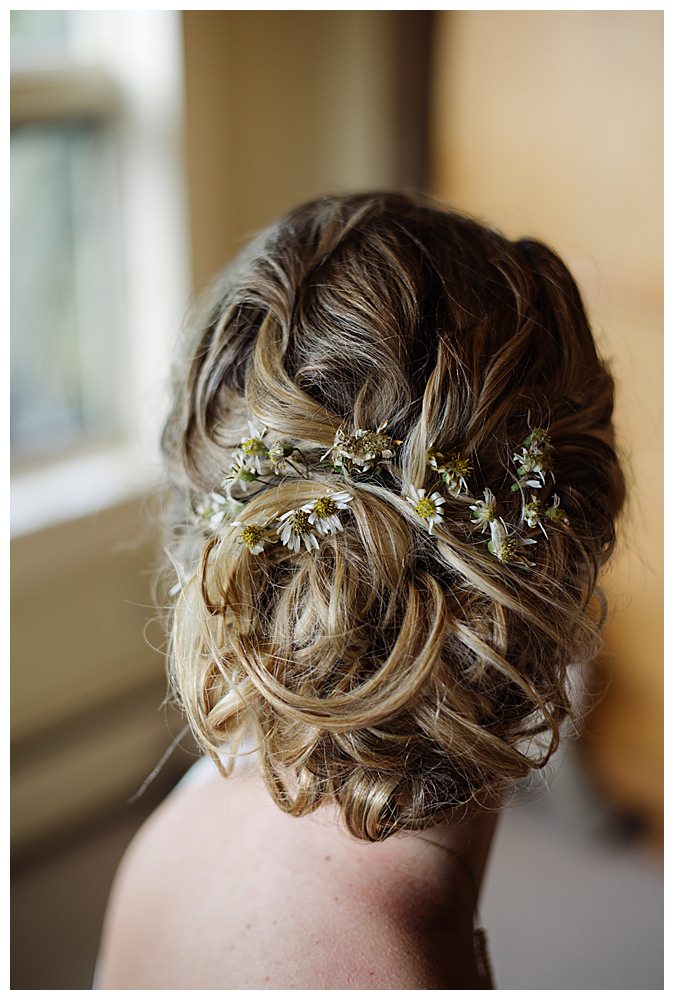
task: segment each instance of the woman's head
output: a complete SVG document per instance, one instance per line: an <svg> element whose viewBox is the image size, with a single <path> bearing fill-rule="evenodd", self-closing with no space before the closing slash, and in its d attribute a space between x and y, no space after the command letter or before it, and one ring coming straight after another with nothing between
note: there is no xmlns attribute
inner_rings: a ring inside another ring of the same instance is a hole
<svg viewBox="0 0 674 1000"><path fill-rule="evenodd" d="M247 727L255 733L267 786L281 807L300 815L333 798L353 834L370 839L429 825L455 807L511 784L547 760L568 712L567 667L597 652L600 630L591 609L598 569L610 552L624 485L612 444L613 382L598 356L576 285L560 259L538 241L511 241L476 222L415 196L376 194L321 199L296 209L251 244L225 274L176 374L175 404L163 438L169 465L187 503L184 525L185 584L175 612L172 656L174 688L200 742L212 754L235 743Z"/></svg>

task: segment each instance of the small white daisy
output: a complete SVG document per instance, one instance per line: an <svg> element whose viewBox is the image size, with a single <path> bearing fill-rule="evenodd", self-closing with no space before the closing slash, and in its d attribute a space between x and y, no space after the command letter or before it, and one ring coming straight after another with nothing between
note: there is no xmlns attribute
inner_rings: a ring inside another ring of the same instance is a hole
<svg viewBox="0 0 674 1000"><path fill-rule="evenodd" d="M233 525L241 528L237 539L240 545L247 547L251 554L259 554L263 552L265 541L264 525L254 522L245 523L240 521L233 521Z"/></svg>
<svg viewBox="0 0 674 1000"><path fill-rule="evenodd" d="M541 518L541 500L537 497L533 497L523 505L522 518L530 528L539 525Z"/></svg>
<svg viewBox="0 0 674 1000"><path fill-rule="evenodd" d="M253 483L258 481L259 475L255 463L239 452L235 452L233 461L229 468L227 475L223 479L222 486L227 493L231 493L232 488L237 484L245 490Z"/></svg>
<svg viewBox="0 0 674 1000"><path fill-rule="evenodd" d="M513 461L520 466L518 473L519 478L525 482L513 484L512 490L516 490L524 484L537 490L545 486L547 473L554 479L551 467L551 455L552 449L548 432L540 428L534 428L525 440L521 451L513 454Z"/></svg>
<svg viewBox="0 0 674 1000"><path fill-rule="evenodd" d="M442 512L442 506L446 501L438 492L434 492L430 496L426 496L426 492L424 488L418 489L411 484L405 491L404 495L406 500L413 508L418 516L428 524L428 530L429 534L433 533L434 525L441 523L443 519Z"/></svg>
<svg viewBox="0 0 674 1000"><path fill-rule="evenodd" d="M568 526L570 522L564 510L560 506L560 501L558 495L554 493L552 505L546 509L544 515L546 519L554 523L562 523Z"/></svg>
<svg viewBox="0 0 674 1000"><path fill-rule="evenodd" d="M195 513L209 531L213 531L224 522L230 520L239 513L243 505L230 497L213 491L197 501L194 506Z"/></svg>
<svg viewBox="0 0 674 1000"><path fill-rule="evenodd" d="M342 491L317 499L300 509L309 515L309 521L323 536L344 529L338 515L338 511L348 509L348 504L353 498L347 491Z"/></svg>
<svg viewBox="0 0 674 1000"><path fill-rule="evenodd" d="M513 485L513 490L517 490L520 486L525 485L535 489L539 489L545 487L545 475L551 471L543 465L539 459L530 455L526 449L522 449L522 453L517 453L513 455L513 461L521 463L518 472L521 482Z"/></svg>
<svg viewBox="0 0 674 1000"><path fill-rule="evenodd" d="M311 523L308 512L303 509L296 509L284 513L279 518L279 524L277 528L277 532L283 544L293 551L298 552L303 541L307 550L318 549L319 545L318 537L315 533L316 527Z"/></svg>
<svg viewBox="0 0 674 1000"><path fill-rule="evenodd" d="M522 513L522 520L530 527L539 527L547 539L547 533L542 522L542 515L541 502L539 498L534 496L523 504Z"/></svg>
<svg viewBox="0 0 674 1000"><path fill-rule="evenodd" d="M489 524L491 536L488 546L489 551L500 561L504 563L525 565L530 567L536 565L527 559L521 551L522 546L536 545L535 539L520 539L512 535L502 518L497 518Z"/></svg>
<svg viewBox="0 0 674 1000"><path fill-rule="evenodd" d="M473 470L469 460L464 457L458 452L454 452L449 458L435 451L428 451L428 464L439 473L452 494L458 495L463 491L468 492L467 477Z"/></svg>
<svg viewBox="0 0 674 1000"><path fill-rule="evenodd" d="M477 501L469 506L472 511L471 519L474 524L480 527L483 534L487 527L496 519L496 505L495 496L489 488L486 488L483 493L484 499Z"/></svg>
<svg viewBox="0 0 674 1000"><path fill-rule="evenodd" d="M294 450L292 446L281 440L276 440L268 447L268 460L275 475L281 475L287 472L288 468L286 460Z"/></svg>
<svg viewBox="0 0 674 1000"><path fill-rule="evenodd" d="M234 453L234 462L239 462L256 472L258 476L264 474L267 470L269 458L269 449L264 440L266 433L266 428L258 429L253 423L249 422L250 436L242 440Z"/></svg>

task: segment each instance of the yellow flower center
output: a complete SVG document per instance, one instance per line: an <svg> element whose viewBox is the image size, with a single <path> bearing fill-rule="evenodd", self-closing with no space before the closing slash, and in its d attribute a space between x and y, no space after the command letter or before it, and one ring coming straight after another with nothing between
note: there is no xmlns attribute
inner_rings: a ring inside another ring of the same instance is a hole
<svg viewBox="0 0 674 1000"><path fill-rule="evenodd" d="M391 438L386 435L373 432L368 432L355 439L353 449L356 454L363 455L370 454L379 455L384 451L388 449L391 443Z"/></svg>
<svg viewBox="0 0 674 1000"><path fill-rule="evenodd" d="M337 505L331 497L323 497L316 500L313 505L313 510L316 516L321 519L334 515L337 511Z"/></svg>
<svg viewBox="0 0 674 1000"><path fill-rule="evenodd" d="M240 446L242 451L249 456L268 456L268 449L261 439L257 438L252 438L242 441Z"/></svg>
<svg viewBox="0 0 674 1000"><path fill-rule="evenodd" d="M517 544L515 540L511 539L505 539L501 544L498 551L499 558L502 562L507 563L511 561L517 554Z"/></svg>
<svg viewBox="0 0 674 1000"><path fill-rule="evenodd" d="M540 502L537 498L533 498L525 507L525 519L538 520L540 516Z"/></svg>
<svg viewBox="0 0 674 1000"><path fill-rule="evenodd" d="M461 456L460 453L455 453L450 459L448 463L448 469L454 472L457 477L464 478L472 471L472 467L468 459Z"/></svg>
<svg viewBox="0 0 674 1000"><path fill-rule="evenodd" d="M250 548L252 548L259 544L263 536L263 530L261 526L254 524L243 526L240 536L242 542Z"/></svg>
<svg viewBox="0 0 674 1000"><path fill-rule="evenodd" d="M434 516L437 512L434 502L429 497L422 497L416 502L415 509L417 514L424 519L428 519Z"/></svg>
<svg viewBox="0 0 674 1000"><path fill-rule="evenodd" d="M293 512L293 513L289 519L289 522L294 532L299 535L311 532L312 528L309 518L309 515L306 511L298 510Z"/></svg>

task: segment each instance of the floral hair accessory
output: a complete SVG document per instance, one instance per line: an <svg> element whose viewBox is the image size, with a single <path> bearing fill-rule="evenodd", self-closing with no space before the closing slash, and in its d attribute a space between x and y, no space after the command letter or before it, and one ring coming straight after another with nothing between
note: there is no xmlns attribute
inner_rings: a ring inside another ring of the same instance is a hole
<svg viewBox="0 0 674 1000"><path fill-rule="evenodd" d="M544 487L546 483L545 477L549 473L554 481L551 468L551 457L552 449L548 432L540 428L534 428L525 440L521 450L513 455L513 461L519 465L518 472L520 482L512 485L511 490L516 491L524 485L537 489Z"/></svg>
<svg viewBox="0 0 674 1000"><path fill-rule="evenodd" d="M240 455L237 455L232 463L226 476L224 477L222 485L230 496L233 485L238 484L245 490L250 484L259 480L260 476L256 469L247 459Z"/></svg>
<svg viewBox="0 0 674 1000"><path fill-rule="evenodd" d="M323 535L344 529L338 515L338 511L348 509L348 504L353 498L347 491L341 491L319 498L300 509L309 515L309 522Z"/></svg>
<svg viewBox="0 0 674 1000"><path fill-rule="evenodd" d="M540 498L536 496L531 496L529 500L524 502L522 510L522 520L530 527L539 527L547 540L548 536L543 520L544 515Z"/></svg>
<svg viewBox="0 0 674 1000"><path fill-rule="evenodd" d="M341 471L345 468L356 467L364 472L384 462L388 462L393 458L395 447L402 443L383 432L388 423L384 423L374 431L361 428L355 429L353 433L347 435L341 427L336 433L333 446L322 456L323 460L330 455L332 463L336 470Z"/></svg>
<svg viewBox="0 0 674 1000"><path fill-rule="evenodd" d="M451 493L458 495L463 491L468 492L467 476L472 472L472 467L469 461L458 452L453 453L449 458L445 457L440 453L433 451L429 451L427 456L430 467L437 471L446 484Z"/></svg>
<svg viewBox="0 0 674 1000"><path fill-rule="evenodd" d="M522 514L522 518L529 527L541 526L542 510L541 500L535 496L523 504Z"/></svg>
<svg viewBox="0 0 674 1000"><path fill-rule="evenodd" d="M238 521L232 521L233 526L238 526L242 529L239 533L238 538L239 544L244 547L248 548L251 554L259 554L264 550L265 540L265 525L255 522L245 523Z"/></svg>
<svg viewBox="0 0 674 1000"><path fill-rule="evenodd" d="M249 422L250 437L242 440L238 448L234 454L236 459L246 463L260 475L265 471L266 463L269 458L269 449L263 440L266 434L266 428L259 429L253 424Z"/></svg>
<svg viewBox="0 0 674 1000"><path fill-rule="evenodd" d="M558 496L554 493L552 505L545 510L545 518L551 522L556 523L562 523L568 526L570 522L564 510L560 506L560 501Z"/></svg>
<svg viewBox="0 0 674 1000"><path fill-rule="evenodd" d="M281 475L287 473L292 464L287 461L296 450L292 445L287 442L280 440L271 443L268 449L268 459L275 475Z"/></svg>
<svg viewBox="0 0 674 1000"><path fill-rule="evenodd" d="M483 533L496 518L496 503L494 495L488 487L483 492L484 499L475 501L470 507L473 512L471 519L476 526L480 526Z"/></svg>
<svg viewBox="0 0 674 1000"><path fill-rule="evenodd" d="M194 506L194 512L205 528L210 531L214 531L224 522L228 522L242 510L243 504L229 497L213 491L196 502Z"/></svg>
<svg viewBox="0 0 674 1000"><path fill-rule="evenodd" d="M236 499L230 494L236 484L244 493L252 483L272 485L274 481L264 477L286 475L291 471L311 480L312 470L320 471L329 455L335 473L371 470L392 460L396 446L402 443L385 433L385 422L374 431L357 427L351 434L340 428L335 434L333 446L318 460L311 461L291 442L280 439L268 441L266 428L249 423L250 436L242 440L233 453L232 462L222 484L222 492L210 492L195 505L194 511L208 530L214 531L225 521L240 527L237 542L253 554L261 554L269 542L279 542L293 552L318 550L321 539L342 530L341 512L347 509L354 497L345 490L329 492L280 515L276 514L264 523L232 521L242 510L246 498ZM489 533L488 550L503 564L534 566L524 553L524 548L536 544L536 539L523 536L523 528L537 528L548 538L547 524L570 524L556 493L546 507L542 495L548 476L554 481L551 441L548 430L538 427L532 429L512 458L517 470L517 480L511 488L522 493L522 507L518 530L497 514L496 494L485 486L481 500L472 497L468 487L468 478L474 470L470 460L457 450L448 455L432 450L427 450L427 463L440 477L445 487L428 494L425 488L407 485L401 494L430 533L445 520L446 494L470 501L470 521L473 527ZM275 536L270 531L270 521L275 521ZM298 470L296 455L304 468ZM538 492L527 494L527 488Z"/></svg>
<svg viewBox="0 0 674 1000"><path fill-rule="evenodd" d="M310 522L308 513L301 508L288 511L280 516L277 532L283 545L287 546L291 551L298 552L303 541L307 550L318 549L319 545L317 530Z"/></svg>
<svg viewBox="0 0 674 1000"><path fill-rule="evenodd" d="M428 533L432 534L435 525L443 522L442 507L446 501L438 492L434 492L430 496L426 496L426 491L422 488L418 489L410 484L404 494L405 498L412 507L417 515L428 524Z"/></svg>
<svg viewBox="0 0 674 1000"><path fill-rule="evenodd" d="M498 560L504 563L525 565L532 568L535 564L527 559L522 552L522 547L536 544L536 540L529 538L521 539L511 533L503 518L498 517L489 523L491 537L488 543L488 549Z"/></svg>
<svg viewBox="0 0 674 1000"><path fill-rule="evenodd" d="M289 470L298 471L291 458L294 454L301 454L297 448L289 442L278 439L272 442L266 442L267 431L265 427L259 428L249 421L250 436L241 440L239 445L232 454L232 461L222 484L225 491L229 494L236 485L245 492L253 483L266 482L265 476L272 475L285 475Z"/></svg>
<svg viewBox="0 0 674 1000"><path fill-rule="evenodd" d="M472 523L484 533L489 528L488 549L500 562L525 566L535 566L524 554L524 548L536 544L536 539L522 536L522 528L538 528L548 540L545 522L569 525L569 519L560 505L559 497L554 493L551 505L546 507L540 493L527 493L527 489L541 491L547 485L546 477L554 478L552 467L552 447L548 430L534 427L526 438L521 449L513 455L513 461L517 467L518 481L511 486L513 491L520 491L522 495L522 507L518 531L507 523L503 517L498 516L495 496L489 488L484 488L483 498L470 504Z"/></svg>
<svg viewBox="0 0 674 1000"><path fill-rule="evenodd" d="M337 512L346 509L353 498L345 490L320 497L298 508L286 512L278 518L277 532L283 545L298 553L303 541L307 550L319 548L319 538L344 529Z"/></svg>

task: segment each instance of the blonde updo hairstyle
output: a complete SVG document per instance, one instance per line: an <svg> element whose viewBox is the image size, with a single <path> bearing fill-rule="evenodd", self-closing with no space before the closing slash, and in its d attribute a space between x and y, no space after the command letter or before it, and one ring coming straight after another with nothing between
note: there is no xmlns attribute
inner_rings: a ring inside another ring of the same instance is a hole
<svg viewBox="0 0 674 1000"><path fill-rule="evenodd" d="M497 232L421 197L386 193L322 198L290 213L246 248L222 278L176 369L174 405L162 439L172 478L183 504L173 544L184 578L172 620L171 674L173 689L199 743L228 773L227 756L252 732L267 788L282 810L302 816L329 800L337 803L347 829L358 838L380 841L397 831L427 828L461 806L507 788L547 762L570 710L568 667L593 656L599 648L601 615L595 599L598 570L611 551L624 487L612 440L613 381L597 354L576 283L557 256L536 240L509 241ZM255 554L236 542L237 529L226 522L207 532L191 516L197 498L218 488L249 420L298 447L309 464L250 490L242 518L260 523L333 490L347 490L352 499L341 530L322 538L315 552L274 544ZM442 519L431 535L403 494L407 484L433 491L439 476L428 464L428 449L469 458L472 497L489 488L506 523L521 518L522 497L513 489L513 455L534 426L547 429L553 447L554 489L567 518L540 535L531 567L497 560L472 522L467 496L447 493ZM400 443L391 462L371 469L316 467L341 429L382 427Z"/></svg>

